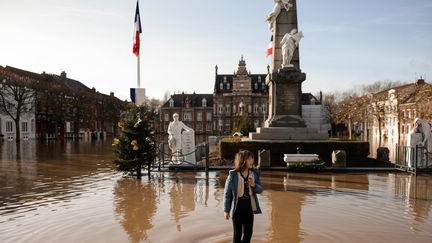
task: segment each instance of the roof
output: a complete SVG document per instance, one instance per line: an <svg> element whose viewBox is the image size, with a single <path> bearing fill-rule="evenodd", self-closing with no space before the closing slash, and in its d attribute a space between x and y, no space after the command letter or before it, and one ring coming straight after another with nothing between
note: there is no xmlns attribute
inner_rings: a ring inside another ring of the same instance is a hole
<svg viewBox="0 0 432 243"><path fill-rule="evenodd" d="M165 102L162 106L162 108L170 107L170 100L174 100L174 107L186 107L187 103L189 103L191 108L192 107L203 107L202 104L204 98L206 101L206 107L213 107L213 94L197 94L195 93L191 94L187 94L183 93L181 94L177 94L171 95L170 99Z"/></svg>

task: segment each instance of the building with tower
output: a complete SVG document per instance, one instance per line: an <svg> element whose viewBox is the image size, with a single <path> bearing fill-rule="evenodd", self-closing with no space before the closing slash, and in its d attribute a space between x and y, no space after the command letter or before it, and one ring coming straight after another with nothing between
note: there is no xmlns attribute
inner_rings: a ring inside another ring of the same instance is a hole
<svg viewBox="0 0 432 243"><path fill-rule="evenodd" d="M215 68L215 78L213 98L213 113L214 117L213 122L213 127L216 132L216 134L227 135L231 134L234 127L238 126L241 117L248 118L252 123L256 127L262 126L268 114L268 89L265 83L266 74L251 74L246 67L246 62L242 56L239 62L237 70L232 74L219 74L217 65Z"/></svg>

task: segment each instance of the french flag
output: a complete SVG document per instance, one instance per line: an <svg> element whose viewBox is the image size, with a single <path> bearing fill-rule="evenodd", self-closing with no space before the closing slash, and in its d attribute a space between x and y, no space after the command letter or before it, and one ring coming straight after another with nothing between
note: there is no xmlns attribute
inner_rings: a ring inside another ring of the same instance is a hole
<svg viewBox="0 0 432 243"><path fill-rule="evenodd" d="M135 15L134 26L134 38L133 49L133 53L137 56L139 55L140 47L140 33L142 33L140 17L139 11L138 0L137 2Z"/></svg>
<svg viewBox="0 0 432 243"><path fill-rule="evenodd" d="M273 54L273 36L272 34L271 39L266 52L266 57L267 57Z"/></svg>

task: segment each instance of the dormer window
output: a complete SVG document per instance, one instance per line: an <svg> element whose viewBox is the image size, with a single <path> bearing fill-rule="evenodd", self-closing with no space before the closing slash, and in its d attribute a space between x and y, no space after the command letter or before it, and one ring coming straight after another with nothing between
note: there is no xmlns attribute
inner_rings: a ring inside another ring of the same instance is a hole
<svg viewBox="0 0 432 243"><path fill-rule="evenodd" d="M169 107L174 107L174 102L171 98L169 101Z"/></svg>
<svg viewBox="0 0 432 243"><path fill-rule="evenodd" d="M227 77L225 75L223 79L225 80L222 82L226 83L227 81Z"/></svg>
<svg viewBox="0 0 432 243"><path fill-rule="evenodd" d="M207 105L207 101L204 97L202 100L202 107L206 107Z"/></svg>
<svg viewBox="0 0 432 243"><path fill-rule="evenodd" d="M227 90L230 90L230 83L227 83Z"/></svg>
<svg viewBox="0 0 432 243"><path fill-rule="evenodd" d="M223 90L223 83L221 81L220 86L220 90Z"/></svg>
<svg viewBox="0 0 432 243"><path fill-rule="evenodd" d="M258 90L258 83L256 81L254 84L254 89L257 90Z"/></svg>
<svg viewBox="0 0 432 243"><path fill-rule="evenodd" d="M261 83L262 81L261 76L258 76L258 82Z"/></svg>

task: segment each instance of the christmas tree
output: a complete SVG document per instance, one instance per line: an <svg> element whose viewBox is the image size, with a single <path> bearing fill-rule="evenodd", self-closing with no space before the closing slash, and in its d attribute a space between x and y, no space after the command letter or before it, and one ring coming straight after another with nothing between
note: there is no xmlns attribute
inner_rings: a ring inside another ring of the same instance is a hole
<svg viewBox="0 0 432 243"><path fill-rule="evenodd" d="M121 121L118 125L122 130L119 138L115 138L113 145L114 151L117 155L117 159L113 161L117 170L125 173L135 175L139 178L141 178L143 166L146 166L150 174L150 167L156 156L156 145L154 125L154 120L156 113L148 108L147 106L131 107L128 112L128 116L125 120Z"/></svg>

